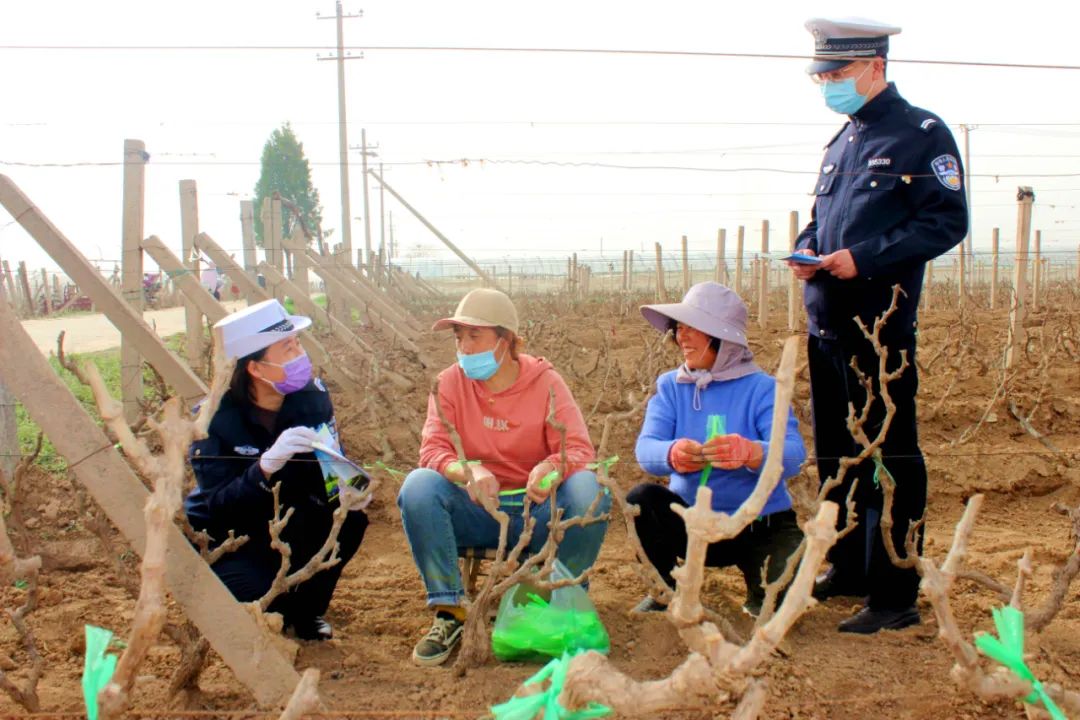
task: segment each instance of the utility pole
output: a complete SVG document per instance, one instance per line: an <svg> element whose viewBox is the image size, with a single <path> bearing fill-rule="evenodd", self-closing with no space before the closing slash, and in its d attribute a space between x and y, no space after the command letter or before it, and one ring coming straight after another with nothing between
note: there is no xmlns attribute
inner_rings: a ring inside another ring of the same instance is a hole
<svg viewBox="0 0 1080 720"><path fill-rule="evenodd" d="M392 258L397 257L397 249L394 237L394 231L392 213L392 209L388 213L389 237L389 257Z"/></svg>
<svg viewBox="0 0 1080 720"><path fill-rule="evenodd" d="M351 258L351 218L348 155L345 84L345 66L343 19L362 17L362 12L348 15L343 14L342 1L337 0L335 17L317 15L317 19L336 19L337 53L336 57L337 71L338 100L339 152L340 187L341 191L342 244L346 258Z"/></svg>
<svg viewBox="0 0 1080 720"><path fill-rule="evenodd" d="M375 157L379 155L374 150L378 149L378 145L368 146L366 140L366 129L361 129L361 145L352 147L351 149L360 151L362 160L363 182L363 213L365 232L365 263L367 267L372 267L372 251L368 185L368 166L367 161L368 157Z"/></svg>
<svg viewBox="0 0 1080 720"><path fill-rule="evenodd" d="M380 254L384 254L389 259L389 249L386 245L386 218L385 213L384 190L382 184L380 183L379 201L380 205L380 243L379 248ZM384 171L383 164L380 160L379 167L379 176L384 178Z"/></svg>

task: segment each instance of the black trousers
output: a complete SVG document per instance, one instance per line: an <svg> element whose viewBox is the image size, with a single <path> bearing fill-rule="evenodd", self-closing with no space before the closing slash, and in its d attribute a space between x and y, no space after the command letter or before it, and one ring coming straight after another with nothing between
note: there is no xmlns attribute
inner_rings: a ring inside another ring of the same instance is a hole
<svg viewBox="0 0 1080 720"><path fill-rule="evenodd" d="M854 356L861 371L871 378L874 397L864 429L871 442L877 436L884 420L885 410L878 382L879 359L870 343L861 336L832 340L809 336L808 348L815 449L821 482L837 474L840 457L855 457L861 450L846 426L849 402L860 413L865 401L865 392L849 364ZM845 499L857 479L855 498L860 527L836 544L828 557L845 586L866 589L871 609L902 609L915 605L919 581L916 571L896 568L885 551L878 522L884 497L874 481L875 464L870 458L847 472L844 482L829 494L828 499L840 504L839 528L846 527ZM893 543L899 555L904 556L904 542L910 521L920 519L925 513L927 493L927 472L918 442L916 415L917 372L915 362L916 338L897 332L881 340L888 349L888 371L898 368L901 350L906 350L909 366L901 377L887 385L896 410L881 449L883 465L896 482L893 510ZM921 553L922 532L916 540Z"/></svg>
<svg viewBox="0 0 1080 720"><path fill-rule="evenodd" d="M286 626L325 614L344 567L357 552L368 524L367 516L362 512L349 512L338 536L340 562L333 567L317 573L311 578L276 597L267 610L282 614ZM211 567L240 603L259 600L269 589L281 563L281 555L266 544L249 542L219 560ZM315 554L325 540L329 528L320 533L287 533L288 525L283 539L291 545L290 572L298 570ZM296 523L298 531L303 523Z"/></svg>
<svg viewBox="0 0 1080 720"><path fill-rule="evenodd" d="M733 539L710 544L706 558L706 567L736 566L742 573L746 582L748 602L760 602L764 596L761 580L763 567L768 563L766 578L771 582L783 573L788 558L801 543L803 535L793 511L788 510L771 514L752 523ZM635 526L646 555L669 586L674 587L675 582L671 575L678 558L684 557L687 544L687 535L683 519L670 508L673 503L688 506L684 500L665 486L646 482L635 487L627 494L627 503L639 505L641 512L635 519Z"/></svg>

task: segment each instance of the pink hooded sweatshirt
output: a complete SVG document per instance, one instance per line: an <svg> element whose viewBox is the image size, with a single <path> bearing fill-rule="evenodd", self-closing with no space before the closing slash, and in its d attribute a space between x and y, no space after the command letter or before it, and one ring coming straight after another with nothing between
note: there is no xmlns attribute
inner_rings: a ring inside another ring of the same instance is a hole
<svg viewBox="0 0 1080 720"><path fill-rule="evenodd" d="M519 376L510 387L498 393L490 393L483 382L468 379L456 363L439 374L439 401L446 416L460 434L467 459L479 461L496 476L503 491L525 488L530 471L545 459L559 467L561 462L560 435L545 422L549 408L549 389L554 388L557 420L566 426L567 478L595 459L595 452L582 414L565 382L549 361L521 353ZM458 459L452 443L437 414L434 397L429 395L427 417L422 431L420 466L445 474L445 467Z"/></svg>

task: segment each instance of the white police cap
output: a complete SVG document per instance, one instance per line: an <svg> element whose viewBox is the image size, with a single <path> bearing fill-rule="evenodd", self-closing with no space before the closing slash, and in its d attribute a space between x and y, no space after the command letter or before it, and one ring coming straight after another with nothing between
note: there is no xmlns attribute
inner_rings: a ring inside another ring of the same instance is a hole
<svg viewBox="0 0 1080 720"><path fill-rule="evenodd" d="M814 18L807 21L804 27L814 35L815 44L814 61L806 68L809 74L824 73L839 69L856 60L878 57L886 57L889 44L888 37L902 32L900 27L867 19L850 17L837 19L821 18Z"/></svg>
<svg viewBox="0 0 1080 720"><path fill-rule="evenodd" d="M231 314L217 322L213 327L215 335L229 359L239 359L270 346L274 343L294 336L311 325L311 319L305 316L289 315L284 307L274 298L250 306Z"/></svg>

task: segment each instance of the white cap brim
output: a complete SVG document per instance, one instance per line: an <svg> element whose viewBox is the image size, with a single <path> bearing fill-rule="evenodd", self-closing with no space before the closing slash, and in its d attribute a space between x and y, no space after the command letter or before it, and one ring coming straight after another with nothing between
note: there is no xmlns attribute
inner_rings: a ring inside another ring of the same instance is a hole
<svg viewBox="0 0 1080 720"><path fill-rule="evenodd" d="M286 331L269 331L252 334L229 343L225 349L227 356L231 359L239 359L268 347L275 343L295 336L312 325L311 318L304 316L290 315L286 318L293 325L293 329Z"/></svg>

